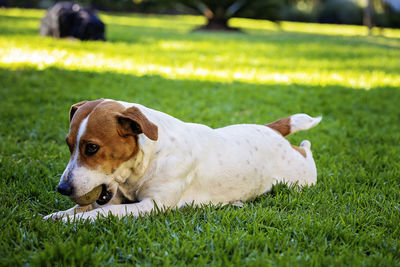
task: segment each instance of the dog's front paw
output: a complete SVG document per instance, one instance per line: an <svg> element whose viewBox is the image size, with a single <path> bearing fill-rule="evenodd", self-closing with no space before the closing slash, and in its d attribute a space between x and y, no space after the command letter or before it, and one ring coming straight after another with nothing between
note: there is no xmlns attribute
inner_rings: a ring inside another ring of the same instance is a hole
<svg viewBox="0 0 400 267"><path fill-rule="evenodd" d="M93 210L88 209L92 206L86 206L82 207L78 206L68 210L56 212L46 216L42 219L48 220L50 219L57 220L61 220L64 222L73 222L81 220L88 220L91 222L95 221L98 217L99 216L107 216L107 214L106 210L101 208Z"/></svg>
<svg viewBox="0 0 400 267"><path fill-rule="evenodd" d="M81 220L82 218L83 213L75 213L77 214L72 214L71 216L71 214L63 216L61 219L64 223L71 223Z"/></svg>
<svg viewBox="0 0 400 267"><path fill-rule="evenodd" d="M77 213L73 215L69 215L62 217L62 220L65 222L85 221L87 220L91 222L94 222L97 218L99 214L98 212L88 211L90 212Z"/></svg>

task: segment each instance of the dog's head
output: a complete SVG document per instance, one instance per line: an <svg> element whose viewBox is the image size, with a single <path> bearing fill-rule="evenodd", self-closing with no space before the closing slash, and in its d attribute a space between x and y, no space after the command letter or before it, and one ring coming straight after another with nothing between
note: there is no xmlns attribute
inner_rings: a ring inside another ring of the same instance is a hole
<svg viewBox="0 0 400 267"><path fill-rule="evenodd" d="M79 198L101 184L106 189L109 201L115 193L118 187L116 176L120 177L124 163L130 161L135 160L140 150L139 137L142 134L151 140L156 141L158 137L158 129L156 125L149 121L145 115L136 107L126 108L116 101L99 99L95 101L83 101L72 106L70 110L70 128L66 139L71 155L70 160L60 180L58 187L59 192L72 198ZM130 175L126 171L124 175Z"/></svg>

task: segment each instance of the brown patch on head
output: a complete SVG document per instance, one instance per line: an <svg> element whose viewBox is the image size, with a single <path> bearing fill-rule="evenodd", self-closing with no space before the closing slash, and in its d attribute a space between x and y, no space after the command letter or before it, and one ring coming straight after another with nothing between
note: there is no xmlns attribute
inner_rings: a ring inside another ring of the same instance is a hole
<svg viewBox="0 0 400 267"><path fill-rule="evenodd" d="M66 138L66 141L68 145L71 152L72 153L75 147L75 144L80 126L82 121L90 114L97 105L104 101L104 99L98 99L100 100L90 101L83 101L75 104L71 106L70 111L70 127L69 132Z"/></svg>
<svg viewBox="0 0 400 267"><path fill-rule="evenodd" d="M296 145L291 145L293 149L294 149L300 153L305 159L306 157L306 152L304 148L295 146Z"/></svg>
<svg viewBox="0 0 400 267"><path fill-rule="evenodd" d="M290 134L291 133L290 118L291 117L286 117L265 125L267 126L278 132L283 136L286 136Z"/></svg>
<svg viewBox="0 0 400 267"><path fill-rule="evenodd" d="M88 117L86 128L79 140L79 152L78 165L84 165L91 169L100 169L103 173L110 174L118 168L123 163L135 157L139 150L137 139L139 133L148 133L152 139L156 139L158 136L157 126L148 121L138 108L134 107L141 115L129 119L132 125L128 125L126 121L129 114L132 108L127 109L122 105L115 101L106 101L102 100L96 103L87 102L81 105L75 112L72 118L69 136L68 138L76 142L78 132L82 121ZM93 153L87 153L93 145L99 148ZM75 144L71 147L74 148Z"/></svg>
<svg viewBox="0 0 400 267"><path fill-rule="evenodd" d="M88 167L92 169L96 169L100 168L104 173L110 174L120 166L124 162L133 157L138 151L137 136L121 136L118 131L120 127L118 122L117 115L122 113L126 109L122 105L114 101L107 101L100 104L91 112L87 123L86 130L81 137L79 146L80 154L80 162ZM86 147L90 144L94 144L99 146L98 151L92 155L86 154Z"/></svg>

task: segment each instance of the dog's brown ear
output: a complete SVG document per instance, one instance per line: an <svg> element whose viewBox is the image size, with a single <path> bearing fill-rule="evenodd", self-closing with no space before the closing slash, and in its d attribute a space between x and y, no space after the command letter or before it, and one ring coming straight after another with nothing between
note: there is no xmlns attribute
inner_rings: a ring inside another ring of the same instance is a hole
<svg viewBox="0 0 400 267"><path fill-rule="evenodd" d="M118 131L121 136L132 136L137 135L142 133L146 135L150 139L154 141L158 140L158 128L155 124L148 120L146 116L136 107L130 107L121 113L117 115L118 124L120 125Z"/></svg>
<svg viewBox="0 0 400 267"><path fill-rule="evenodd" d="M89 101L84 100L86 101L82 101L75 104L71 106L70 111L70 121L71 121L74 115L78 108L88 102Z"/></svg>
<svg viewBox="0 0 400 267"><path fill-rule="evenodd" d="M104 101L104 99L103 98L99 98L101 99L90 101L82 101L75 104L71 106L70 111L70 122L71 122L74 115L79 108L84 105L87 104L85 107L86 113L88 114L100 103Z"/></svg>

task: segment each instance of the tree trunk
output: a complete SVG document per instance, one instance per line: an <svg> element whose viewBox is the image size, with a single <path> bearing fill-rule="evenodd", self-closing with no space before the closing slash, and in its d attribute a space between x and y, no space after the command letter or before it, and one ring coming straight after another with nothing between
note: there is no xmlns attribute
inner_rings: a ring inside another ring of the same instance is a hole
<svg viewBox="0 0 400 267"><path fill-rule="evenodd" d="M203 12L204 15L207 19L207 24L198 28L198 29L195 30L201 30L232 31L239 31L239 29L237 28L230 27L228 24L228 19L229 21L230 17L226 18L226 10L222 8L215 8L217 9L213 10L208 9Z"/></svg>
<svg viewBox="0 0 400 267"><path fill-rule="evenodd" d="M239 29L228 26L228 20L226 19L222 19L210 18L212 19L208 19L207 24L198 28L197 30L207 30L226 31L239 31Z"/></svg>
<svg viewBox="0 0 400 267"><path fill-rule="evenodd" d="M364 25L368 27L369 34L371 35L372 33L373 24L372 11L373 11L372 4L372 0L367 0L367 5L365 9L364 10L364 15L363 19Z"/></svg>

